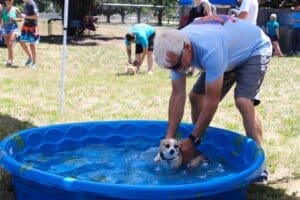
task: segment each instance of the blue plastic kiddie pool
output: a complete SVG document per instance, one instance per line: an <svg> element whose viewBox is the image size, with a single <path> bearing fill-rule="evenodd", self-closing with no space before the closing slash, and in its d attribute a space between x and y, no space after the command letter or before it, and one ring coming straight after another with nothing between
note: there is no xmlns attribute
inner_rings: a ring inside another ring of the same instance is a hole
<svg viewBox="0 0 300 200"><path fill-rule="evenodd" d="M264 153L253 140L230 131L209 126L198 149L209 159L209 163L201 163L198 167L191 169L184 167L175 170L161 164L152 162L154 157L158 151L159 141L164 137L168 123L164 121L99 121L92 122L61 124L29 129L11 135L2 141L0 155L1 166L12 174L14 186L18 200L90 200L133 199L205 199L214 200L246 199L248 185L261 173L264 160ZM186 138L193 129L194 125L182 123L176 133L179 138Z"/></svg>

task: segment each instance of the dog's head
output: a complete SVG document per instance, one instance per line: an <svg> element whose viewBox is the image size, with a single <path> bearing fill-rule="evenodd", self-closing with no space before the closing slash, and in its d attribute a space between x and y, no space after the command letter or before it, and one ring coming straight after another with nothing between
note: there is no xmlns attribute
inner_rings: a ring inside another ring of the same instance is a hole
<svg viewBox="0 0 300 200"><path fill-rule="evenodd" d="M173 138L167 138L169 139L165 139L161 140L160 147L160 154L162 158L162 159L169 160L176 158L181 152L181 142Z"/></svg>

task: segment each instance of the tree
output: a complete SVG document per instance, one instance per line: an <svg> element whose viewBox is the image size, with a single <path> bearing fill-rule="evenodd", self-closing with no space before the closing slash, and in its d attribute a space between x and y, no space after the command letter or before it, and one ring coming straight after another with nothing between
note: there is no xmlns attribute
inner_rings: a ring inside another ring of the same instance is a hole
<svg viewBox="0 0 300 200"><path fill-rule="evenodd" d="M298 0L262 0L260 6L264 7L279 8L288 8L295 7L300 4L300 1Z"/></svg>

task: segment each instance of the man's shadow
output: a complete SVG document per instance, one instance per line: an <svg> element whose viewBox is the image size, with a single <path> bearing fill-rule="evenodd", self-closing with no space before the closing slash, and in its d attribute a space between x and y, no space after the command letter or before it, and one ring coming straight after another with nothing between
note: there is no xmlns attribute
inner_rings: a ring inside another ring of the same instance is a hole
<svg viewBox="0 0 300 200"><path fill-rule="evenodd" d="M14 133L24 129L35 127L31 122L19 120L19 119L12 117L8 115L2 115L0 112L0 140L1 140L7 136ZM16 199L14 191L12 186L12 182L10 174L1 168L0 169L0 199L10 200L14 200Z"/></svg>
<svg viewBox="0 0 300 200"><path fill-rule="evenodd" d="M286 192L286 189L280 188L276 188L271 185L281 183L284 181L291 181L295 180L300 179L300 176L295 176L297 177L284 177L284 178L268 182L268 185L257 185L253 184L249 186L247 200L274 200L300 200L299 193L296 192L290 195L289 196Z"/></svg>

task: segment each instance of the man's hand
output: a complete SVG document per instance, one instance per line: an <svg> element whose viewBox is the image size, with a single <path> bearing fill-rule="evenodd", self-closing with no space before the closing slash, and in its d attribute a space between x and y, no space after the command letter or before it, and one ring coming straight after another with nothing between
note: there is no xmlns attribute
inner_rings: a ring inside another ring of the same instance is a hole
<svg viewBox="0 0 300 200"><path fill-rule="evenodd" d="M139 62L135 60L133 63L133 66L139 67L140 65L140 63Z"/></svg>
<svg viewBox="0 0 300 200"><path fill-rule="evenodd" d="M188 139L183 140L182 143L181 151L182 155L183 163L187 163L191 161L196 155L196 151L195 147L193 143L190 139L186 138Z"/></svg>

